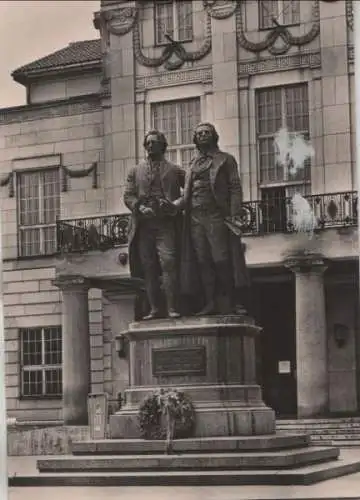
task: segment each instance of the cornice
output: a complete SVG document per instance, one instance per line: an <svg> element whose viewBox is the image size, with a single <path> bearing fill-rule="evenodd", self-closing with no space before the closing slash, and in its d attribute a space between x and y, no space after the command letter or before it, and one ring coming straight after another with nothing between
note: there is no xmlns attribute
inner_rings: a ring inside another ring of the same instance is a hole
<svg viewBox="0 0 360 500"><path fill-rule="evenodd" d="M16 71L12 73L13 80L23 85L30 83L35 80L42 79L57 78L61 76L80 74L91 72L102 72L102 60L101 58L95 61L86 61L69 65L65 65L48 68L35 69L17 74Z"/></svg>
<svg viewBox="0 0 360 500"><path fill-rule="evenodd" d="M42 103L33 104L0 109L0 125L35 120L45 118L51 118L63 116L69 116L79 114L92 112L101 110L101 100L99 94L87 94L89 95L79 96L63 100L49 101Z"/></svg>

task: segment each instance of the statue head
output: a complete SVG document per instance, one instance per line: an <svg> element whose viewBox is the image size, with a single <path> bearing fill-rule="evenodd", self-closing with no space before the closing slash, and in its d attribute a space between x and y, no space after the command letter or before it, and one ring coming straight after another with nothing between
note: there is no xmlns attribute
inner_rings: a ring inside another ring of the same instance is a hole
<svg viewBox="0 0 360 500"><path fill-rule="evenodd" d="M196 126L193 136L193 141L195 145L199 148L203 147L206 148L213 147L217 147L219 139L219 136L214 126L210 123L206 122L202 122Z"/></svg>
<svg viewBox="0 0 360 500"><path fill-rule="evenodd" d="M152 129L145 134L143 145L149 156L161 156L165 154L168 144L165 135L161 132L155 129Z"/></svg>

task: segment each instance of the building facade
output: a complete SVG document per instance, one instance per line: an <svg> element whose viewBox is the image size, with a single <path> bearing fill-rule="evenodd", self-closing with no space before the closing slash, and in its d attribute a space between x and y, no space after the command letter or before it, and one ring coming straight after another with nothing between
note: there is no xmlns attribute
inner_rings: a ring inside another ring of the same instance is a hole
<svg viewBox="0 0 360 500"><path fill-rule="evenodd" d="M101 39L78 42L14 71L13 79L27 88L27 105L0 110L0 191L3 220L3 237L7 415L26 421L62 420L67 424L85 423L87 392L109 394L111 411L116 410L129 378L126 354L114 339L135 317L135 287L129 276L126 239L128 217L122 198L128 169L143 157L142 140L149 127L161 128L169 140L169 158L187 168L193 152L192 130L199 121L210 121L219 129L221 147L238 160L244 196L244 238L247 262L253 278L252 312L263 329L257 352L259 382L263 387L265 401L281 416L351 415L358 412L360 401L360 338L358 314L358 262L355 148L353 26L352 2L348 0L202 1L103 1L93 20ZM294 232L294 195L298 194L317 222L314 234ZM284 162L275 153L280 140L286 141ZM309 151L297 158L296 139Z"/></svg>

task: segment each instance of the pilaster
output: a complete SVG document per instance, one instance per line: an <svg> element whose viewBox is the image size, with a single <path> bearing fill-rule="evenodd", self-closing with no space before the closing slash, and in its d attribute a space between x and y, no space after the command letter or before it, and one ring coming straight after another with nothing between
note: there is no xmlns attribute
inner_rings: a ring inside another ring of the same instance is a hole
<svg viewBox="0 0 360 500"><path fill-rule="evenodd" d="M323 128L325 174L323 192L338 192L352 189L351 146L350 119L350 99L349 70L347 40L347 25L345 1L338 2L320 2L321 69Z"/></svg>
<svg viewBox="0 0 360 500"><path fill-rule="evenodd" d="M236 28L236 16L232 15L224 19L217 19L213 16L211 20L212 26L212 49L213 71L213 95L214 123L220 133L220 147L233 155L239 163L240 159L239 142L240 132L239 109L238 74L238 54Z"/></svg>
<svg viewBox="0 0 360 500"><path fill-rule="evenodd" d="M106 190L106 209L108 213L118 213L124 210L122 197L128 169L136 162L136 143L135 124L136 120L135 97L135 65L132 29L138 13L135 1L123 1L115 3L102 4L102 10L97 16L97 23L103 40L106 39L106 63L104 69L110 94L108 104L112 107L106 111L106 125L108 129L105 140L105 156L108 160L106 166L105 186Z"/></svg>

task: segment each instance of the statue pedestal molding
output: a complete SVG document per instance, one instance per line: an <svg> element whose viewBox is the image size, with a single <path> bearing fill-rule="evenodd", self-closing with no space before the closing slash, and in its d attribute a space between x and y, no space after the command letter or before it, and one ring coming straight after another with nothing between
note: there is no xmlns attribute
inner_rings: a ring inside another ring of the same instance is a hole
<svg viewBox="0 0 360 500"><path fill-rule="evenodd" d="M255 362L255 338L261 330L250 317L230 315L225 316L191 317L172 320L164 319L132 323L125 334L129 342L130 385L125 394L126 405L120 411L110 417L110 438L139 438L138 411L140 404L147 395L160 388L176 388L186 393L192 400L196 414L195 437L252 436L275 434L275 415L273 410L265 405L262 400L261 387L256 383Z"/></svg>

